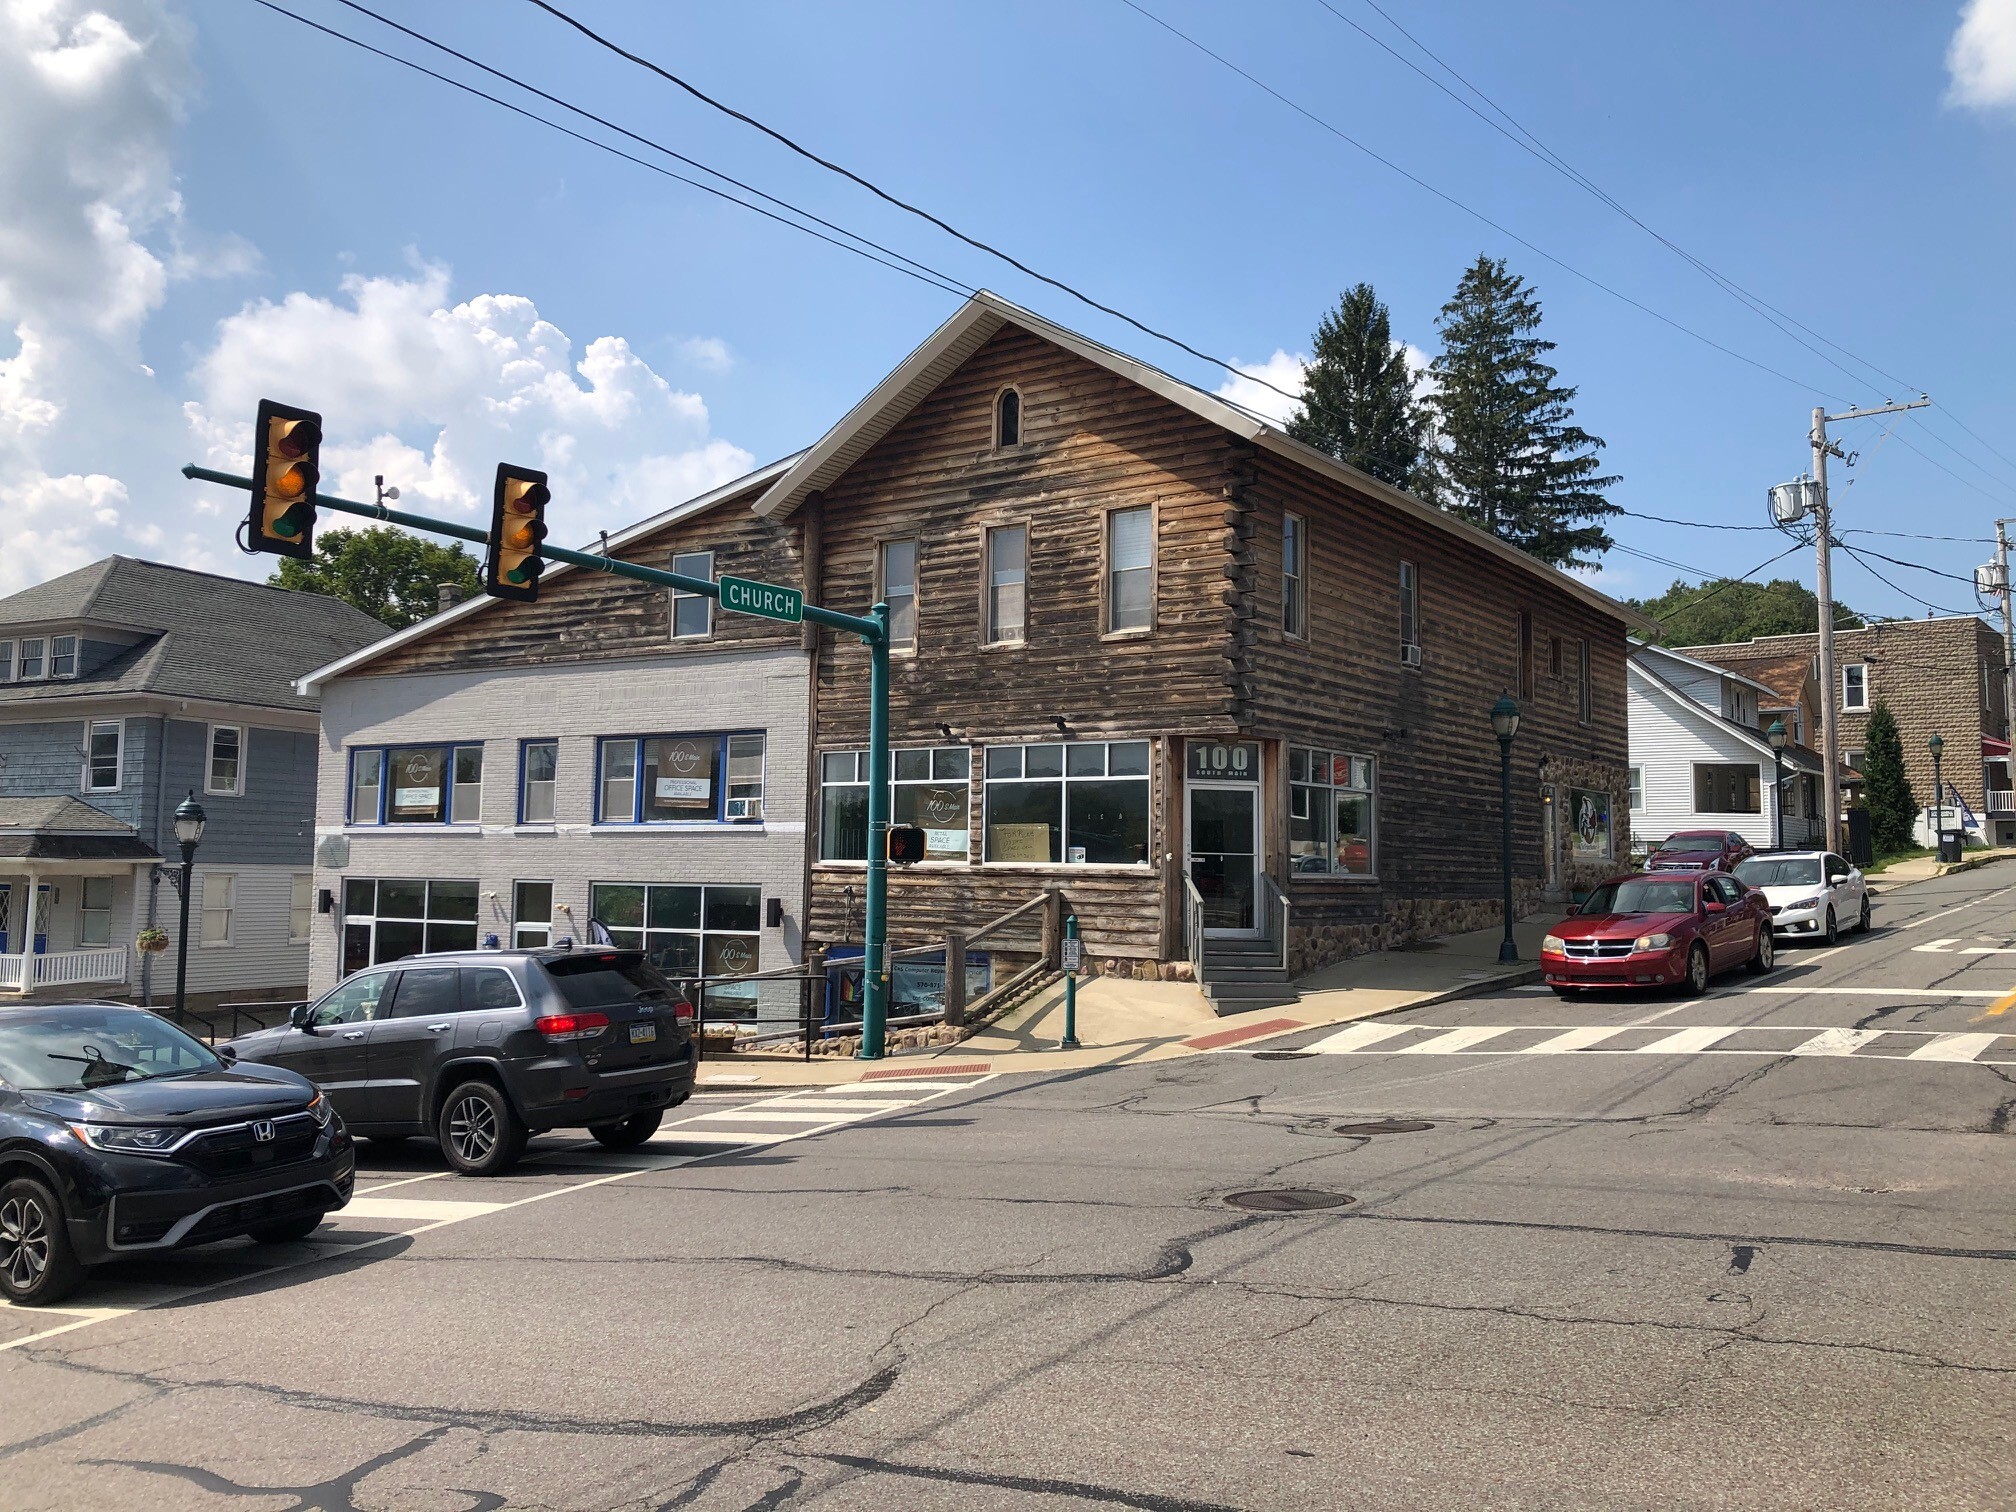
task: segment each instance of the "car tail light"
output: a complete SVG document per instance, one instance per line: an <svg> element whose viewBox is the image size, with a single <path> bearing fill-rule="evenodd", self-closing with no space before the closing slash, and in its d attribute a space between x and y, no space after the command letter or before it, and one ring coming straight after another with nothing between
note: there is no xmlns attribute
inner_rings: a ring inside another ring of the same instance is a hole
<svg viewBox="0 0 2016 1512"><path fill-rule="evenodd" d="M695 1009L692 1003L683 999L673 1001L672 1010L675 1021L681 1024L689 1025L695 1020Z"/></svg>
<svg viewBox="0 0 2016 1512"><path fill-rule="evenodd" d="M533 1027L552 1044L593 1038L607 1028L609 1021L605 1014L598 1012L544 1016L536 1020Z"/></svg>

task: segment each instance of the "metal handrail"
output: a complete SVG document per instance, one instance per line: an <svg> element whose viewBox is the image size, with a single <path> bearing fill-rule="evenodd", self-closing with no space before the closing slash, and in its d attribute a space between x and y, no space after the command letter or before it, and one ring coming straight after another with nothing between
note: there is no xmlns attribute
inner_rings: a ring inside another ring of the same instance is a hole
<svg viewBox="0 0 2016 1512"><path fill-rule="evenodd" d="M1202 896L1188 871L1184 870L1181 874L1184 892L1184 926L1185 944L1193 971L1193 980L1200 988L1205 984L1204 961L1204 904Z"/></svg>
<svg viewBox="0 0 2016 1512"><path fill-rule="evenodd" d="M1279 912L1280 924L1278 940L1280 969L1285 972L1288 968L1288 944L1291 904L1285 892L1270 875L1262 871L1259 876L1263 897L1266 901L1268 926L1271 933L1276 904Z"/></svg>

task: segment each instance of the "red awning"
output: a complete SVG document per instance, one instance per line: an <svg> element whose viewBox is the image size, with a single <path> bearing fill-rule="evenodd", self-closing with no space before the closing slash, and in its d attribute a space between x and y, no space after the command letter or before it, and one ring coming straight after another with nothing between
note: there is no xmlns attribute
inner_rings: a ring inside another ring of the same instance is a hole
<svg viewBox="0 0 2016 1512"><path fill-rule="evenodd" d="M1984 758L2007 758L2011 753L2011 746L2010 742L1982 736L1982 751Z"/></svg>

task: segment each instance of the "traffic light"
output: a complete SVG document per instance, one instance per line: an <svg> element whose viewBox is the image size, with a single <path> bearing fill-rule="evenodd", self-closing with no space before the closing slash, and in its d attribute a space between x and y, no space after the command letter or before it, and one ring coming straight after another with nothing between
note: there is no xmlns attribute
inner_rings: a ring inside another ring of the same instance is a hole
<svg viewBox="0 0 2016 1512"><path fill-rule="evenodd" d="M887 854L890 862L905 865L914 864L925 859L927 840L925 829L912 825L892 825L887 832Z"/></svg>
<svg viewBox="0 0 2016 1512"><path fill-rule="evenodd" d="M492 520L484 568L484 591L492 596L525 602L537 601L539 578L546 564L536 551L548 532L543 516L550 499L546 472L500 463L497 470Z"/></svg>
<svg viewBox="0 0 2016 1512"><path fill-rule="evenodd" d="M311 557L322 426L320 414L262 399L257 410L253 483L245 535L247 549L305 559Z"/></svg>

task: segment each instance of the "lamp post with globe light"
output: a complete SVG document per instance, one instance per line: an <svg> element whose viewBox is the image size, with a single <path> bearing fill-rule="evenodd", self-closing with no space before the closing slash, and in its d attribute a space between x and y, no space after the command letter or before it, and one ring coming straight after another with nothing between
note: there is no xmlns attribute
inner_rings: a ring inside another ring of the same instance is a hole
<svg viewBox="0 0 2016 1512"><path fill-rule="evenodd" d="M1512 847L1513 839L1511 771L1511 749L1520 721L1520 713L1516 702L1506 692L1490 710L1490 722L1499 744L1501 756L1501 811L1502 835L1503 936L1498 955L1500 963L1516 963L1519 958L1513 931L1514 915Z"/></svg>
<svg viewBox="0 0 2016 1512"><path fill-rule="evenodd" d="M190 903L194 857L207 823L207 814L195 799L193 789L173 813L173 830L180 846L181 862L179 882L180 904L180 923L174 1009L177 1024L185 1021L186 976L189 944Z"/></svg>
<svg viewBox="0 0 2016 1512"><path fill-rule="evenodd" d="M1783 791L1783 752L1789 737L1782 719L1774 719L1766 732L1766 737L1773 750L1774 762L1774 783L1773 788L1775 849L1783 850L1784 846L1783 825L1784 802Z"/></svg>

